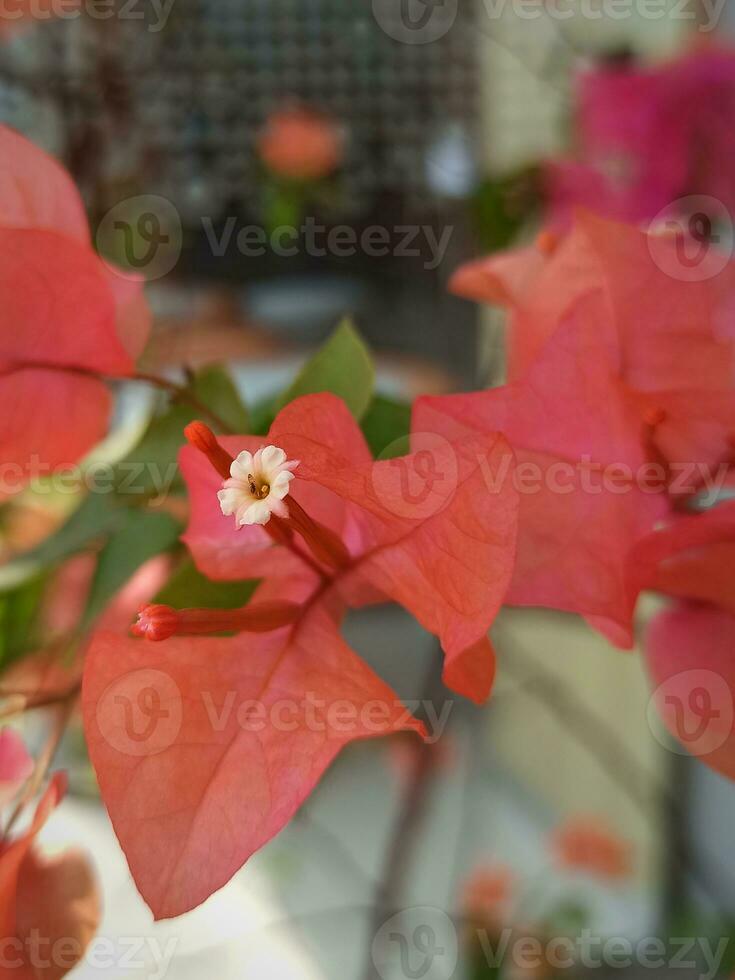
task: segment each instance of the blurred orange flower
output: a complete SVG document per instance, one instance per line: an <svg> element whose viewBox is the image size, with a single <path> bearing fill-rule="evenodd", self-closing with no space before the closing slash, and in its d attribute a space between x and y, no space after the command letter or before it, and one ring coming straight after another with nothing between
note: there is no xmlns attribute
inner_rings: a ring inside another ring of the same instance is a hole
<svg viewBox="0 0 735 980"><path fill-rule="evenodd" d="M280 176L300 180L314 180L329 175L340 165L343 152L342 138L338 128L334 122L312 111L301 109L281 110L271 115L258 142L258 149L262 160L271 171Z"/></svg>
<svg viewBox="0 0 735 980"><path fill-rule="evenodd" d="M601 878L618 879L628 876L631 871L631 845L616 834L601 819L594 817L581 816L570 818L551 835L551 845L554 856L559 864L567 869L583 871Z"/></svg>
<svg viewBox="0 0 735 980"><path fill-rule="evenodd" d="M500 864L478 866L465 882L462 892L462 905L464 913L474 921L492 925L502 926L508 918L509 909L515 892L516 876L510 867Z"/></svg>

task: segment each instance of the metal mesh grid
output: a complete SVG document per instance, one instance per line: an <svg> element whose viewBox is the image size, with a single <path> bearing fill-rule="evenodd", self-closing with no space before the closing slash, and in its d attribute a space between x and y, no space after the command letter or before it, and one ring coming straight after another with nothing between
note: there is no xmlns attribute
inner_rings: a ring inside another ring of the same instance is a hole
<svg viewBox="0 0 735 980"><path fill-rule="evenodd" d="M302 102L330 114L343 125L347 138L347 157L340 190L348 211L367 209L382 192L394 192L418 206L426 197L425 171L432 142L451 121L473 132L479 113L479 72L469 10L462 11L452 29L438 41L417 45L396 42L376 23L369 0L175 0L166 26L158 33L146 31L141 20L92 23L79 20L47 25L32 33L36 43L45 47L42 74L37 63L30 76L42 81L56 75L70 94L60 112L62 130L73 123L75 101L79 102L79 116L104 115L104 87L99 84L99 63L105 57L120 75L119 83L129 103L130 120L124 137L145 172L146 189L172 198L186 212L200 212L203 203L212 213L233 202L249 204L258 179L255 138L268 113L285 103ZM29 105L28 87L0 81L0 115L26 130L44 99L44 84L34 84ZM26 64L21 50L17 63Z"/></svg>

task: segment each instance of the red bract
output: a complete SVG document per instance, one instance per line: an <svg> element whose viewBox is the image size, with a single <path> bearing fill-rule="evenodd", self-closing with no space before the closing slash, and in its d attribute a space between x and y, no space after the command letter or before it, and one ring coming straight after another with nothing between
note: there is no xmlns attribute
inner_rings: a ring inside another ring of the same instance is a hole
<svg viewBox="0 0 735 980"><path fill-rule="evenodd" d="M337 625L317 602L295 626L264 635L243 634L233 639L177 638L153 645L111 634L99 634L88 658L83 695L87 740L104 799L138 887L157 918L176 916L196 906L228 881L244 862L288 822L342 747L352 741L405 729L422 730L391 689L376 677L339 636ZM114 705L130 705L124 713Z"/></svg>
<svg viewBox="0 0 735 980"><path fill-rule="evenodd" d="M733 707L735 695L735 663L731 654L735 637L735 589L732 572L735 555L735 502L721 504L701 514L682 517L641 540L631 554L630 565L644 587L679 599L674 607L659 614L650 625L646 638L645 649L649 671L657 688L654 698L655 705L668 729L683 746L718 771L735 779L735 734L733 730Z"/></svg>
<svg viewBox="0 0 735 980"><path fill-rule="evenodd" d="M663 482L654 493L642 490L640 476L648 459L642 436L641 423L610 368L604 345L590 337L588 309L584 304L554 336L522 382L492 390L472 394L418 399L414 409L414 427L455 439L470 432L503 431L518 459L516 478L520 495L518 557L507 602L524 606L543 606L581 614L623 647L631 644L631 617L638 589L626 563L630 547L669 511Z"/></svg>
<svg viewBox="0 0 735 980"><path fill-rule="evenodd" d="M732 573L735 562L735 502L726 502L700 514L679 518L642 539L633 549L630 559L631 570L644 588L678 598L710 603L735 614L735 584Z"/></svg>
<svg viewBox="0 0 735 980"><path fill-rule="evenodd" d="M0 968L1 980L56 980L70 971L80 959L97 928L101 914L96 885L86 859L78 852L68 851L52 861L47 860L34 849L34 840L65 791L66 782L63 774L57 774L43 796L28 830L15 840L0 842L0 934L3 938L3 964Z"/></svg>
<svg viewBox="0 0 735 980"><path fill-rule="evenodd" d="M107 806L140 890L158 917L177 915L204 900L287 822L342 746L353 740L408 729L422 731L388 687L345 645L337 629L346 604L361 605L380 597L398 600L440 637L446 655L445 680L461 692L482 701L491 687L495 660L485 635L507 589L513 562L517 501L510 479L514 458L496 434L452 441L438 437L397 461L373 463L357 424L339 398L324 394L298 399L280 413L266 439L224 439L221 446L232 451L272 443L300 462L286 499L291 517L239 530L220 512L216 494L228 467L199 429L191 435L217 463L219 477L213 480L201 470L192 449L183 450L182 461L194 506L187 540L199 563L223 577L267 577L245 612L143 610L139 629L148 635L223 630L259 629L277 611L284 625L270 633L244 633L228 640L178 636L153 645L104 633L95 639L86 664L83 699L87 740ZM293 602L301 607L295 623Z"/></svg>
<svg viewBox="0 0 735 980"><path fill-rule="evenodd" d="M118 281L112 270L97 257L91 246L83 206L71 179L55 161L13 131L0 126L0 253L4 257L0 274L0 323L3 337L0 356L0 457L19 468L13 483L21 486L35 467L40 474L77 461L106 431L110 402L107 388L95 375L127 375L133 370L132 358L138 355L147 337L150 317L138 283Z"/></svg>
<svg viewBox="0 0 735 980"><path fill-rule="evenodd" d="M384 597L404 604L426 628L440 636L447 658L447 682L461 693L482 700L489 692L492 660L484 638L502 600L512 568L518 500L512 485L514 461L507 444L493 432L453 442L429 431L414 433L415 452L410 456L374 463L357 424L340 400L325 394L298 399L281 412L266 438L226 437L220 443L232 454L272 442L301 462L292 491L293 498L308 514L338 534L347 543L351 564L340 577L339 591L351 606ZM180 458L192 501L192 517L185 539L202 571L213 577L231 579L303 573L303 565L289 550L274 544L262 527L235 528L232 521L223 519L215 493L222 481L201 455L186 447ZM484 665L485 683L477 690L476 663Z"/></svg>
<svg viewBox="0 0 735 980"><path fill-rule="evenodd" d="M577 301L583 296L598 292L598 305L594 315L594 328L607 344L621 378L633 389L646 392L686 389L731 389L735 380L735 345L730 324L735 283L735 262L722 263L713 248L704 260L720 271L699 281L687 280L677 236L652 234L580 211L570 232L557 239L547 235L536 249L525 249L479 260L457 270L450 286L457 294L480 302L499 303L510 308L509 371L511 379L521 377Z"/></svg>
<svg viewBox="0 0 735 980"><path fill-rule="evenodd" d="M658 713L672 736L690 753L712 768L731 779L735 779L735 720L733 710L735 690L735 614L712 605L681 602L657 616L648 629L645 646L648 669L655 687L654 702Z"/></svg>

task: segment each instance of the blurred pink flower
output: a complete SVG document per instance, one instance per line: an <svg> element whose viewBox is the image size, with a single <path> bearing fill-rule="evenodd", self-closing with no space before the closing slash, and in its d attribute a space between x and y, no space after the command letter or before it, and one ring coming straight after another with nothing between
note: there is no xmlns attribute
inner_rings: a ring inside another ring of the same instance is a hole
<svg viewBox="0 0 735 980"><path fill-rule="evenodd" d="M6 727L0 730L0 807L4 806L13 799L22 785L30 776L34 767L33 759L28 752L22 739L13 729Z"/></svg>
<svg viewBox="0 0 735 980"><path fill-rule="evenodd" d="M342 139L338 128L334 122L312 111L301 109L289 109L277 112L270 116L258 142L258 149L262 160L271 171L280 176L298 180L314 180L329 175L339 166L343 153Z"/></svg>
<svg viewBox="0 0 735 980"><path fill-rule="evenodd" d="M574 206L588 206L610 217L634 222L649 220L677 199L694 194L715 197L732 214L735 206L735 52L707 46L669 63L649 68L611 66L581 73L578 77L576 127L578 150L575 160L552 161L546 168L552 218L558 223L567 223Z"/></svg>

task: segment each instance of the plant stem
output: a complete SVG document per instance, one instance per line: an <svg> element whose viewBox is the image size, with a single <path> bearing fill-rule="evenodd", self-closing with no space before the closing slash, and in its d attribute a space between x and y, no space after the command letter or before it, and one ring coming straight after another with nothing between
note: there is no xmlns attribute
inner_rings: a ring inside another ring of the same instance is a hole
<svg viewBox="0 0 735 980"><path fill-rule="evenodd" d="M210 408L187 386L150 373L134 373L130 375L112 376L91 369L43 362L21 362L3 370L0 375L8 375L20 370L43 370L70 373L107 382L116 381L129 381L146 384L162 389L189 403L199 413L209 419L210 422L224 434L233 434L231 428L225 420Z"/></svg>
<svg viewBox="0 0 735 980"><path fill-rule="evenodd" d="M151 385L170 392L182 400L186 401L201 414L209 418L211 422L225 434L233 434L233 430L224 419L202 402L191 389L184 385L181 385L156 375L145 373L136 373L126 379L132 381Z"/></svg>
<svg viewBox="0 0 735 980"><path fill-rule="evenodd" d="M431 786L432 778L435 768L435 746L427 743L422 739L415 739L411 741L414 751L413 766L404 794L402 806L396 821L393 834L387 848L372 907L373 914L369 931L364 980L375 980L377 976L372 957L372 944L374 937L382 925L385 914L392 914L399 906L403 883L410 866ZM433 700L443 697L443 688L440 674L432 658L425 685L424 700Z"/></svg>
<svg viewBox="0 0 735 980"><path fill-rule="evenodd" d="M64 697L58 700L55 707L55 719L48 739L36 761L35 768L28 781L10 816L4 831L5 837L9 834L25 807L39 790L54 758L76 704L79 689L75 688Z"/></svg>

